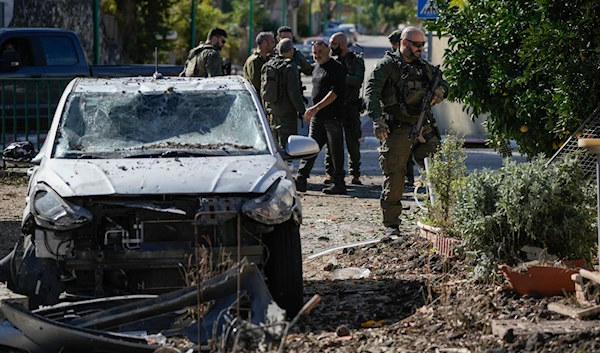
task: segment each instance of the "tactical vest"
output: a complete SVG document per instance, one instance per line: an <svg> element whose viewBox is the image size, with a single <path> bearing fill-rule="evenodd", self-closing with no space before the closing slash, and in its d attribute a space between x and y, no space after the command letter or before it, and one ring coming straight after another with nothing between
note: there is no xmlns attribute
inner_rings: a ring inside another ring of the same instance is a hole
<svg viewBox="0 0 600 353"><path fill-rule="evenodd" d="M432 67L420 59L417 64L406 63L401 56L386 52L386 55L390 57L399 71L399 75L400 79L393 83L391 79L385 82L382 93L382 98L381 102L383 107L386 111L391 110L386 108L391 107L397 103L401 115L400 120L414 123L420 114L420 107L423 97L429 88L429 86L433 73Z"/></svg>
<svg viewBox="0 0 600 353"><path fill-rule="evenodd" d="M179 76L185 76L186 71L188 70L188 66L192 63L196 66L197 61L195 60L196 56L200 55L202 51L209 49L217 50L213 45L203 43L189 51L188 57L184 65L184 69L180 74ZM207 76L206 72L202 72L202 76L206 77ZM193 70L196 68L190 68L192 73L196 70ZM204 68L202 68L201 71L204 71Z"/></svg>
<svg viewBox="0 0 600 353"><path fill-rule="evenodd" d="M284 76L284 69L291 61L280 56L277 56L264 64L261 70L261 97L264 102L274 103L284 96L287 91Z"/></svg>

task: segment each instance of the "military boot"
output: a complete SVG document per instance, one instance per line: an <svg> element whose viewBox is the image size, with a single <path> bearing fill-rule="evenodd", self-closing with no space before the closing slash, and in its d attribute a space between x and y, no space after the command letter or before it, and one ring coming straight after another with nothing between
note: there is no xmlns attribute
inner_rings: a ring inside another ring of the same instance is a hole
<svg viewBox="0 0 600 353"><path fill-rule="evenodd" d="M363 185L363 183L361 181L359 176L353 176L351 180L351 184L356 185Z"/></svg>

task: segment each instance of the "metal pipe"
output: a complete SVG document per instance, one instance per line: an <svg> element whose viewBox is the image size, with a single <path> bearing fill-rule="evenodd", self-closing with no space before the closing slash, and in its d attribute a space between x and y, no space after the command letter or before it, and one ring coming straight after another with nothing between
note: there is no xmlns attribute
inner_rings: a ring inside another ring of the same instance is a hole
<svg viewBox="0 0 600 353"><path fill-rule="evenodd" d="M597 195L597 216L598 236L598 257L599 263L600 261L600 154L597 154L597 163L596 170L597 188L598 186ZM599 269L600 267L600 263L599 264Z"/></svg>
<svg viewBox="0 0 600 353"><path fill-rule="evenodd" d="M99 0L94 0L93 9L93 22L94 30L93 28L94 44L94 64L99 66L100 62L100 49L99 28L100 24L99 17Z"/></svg>
<svg viewBox="0 0 600 353"><path fill-rule="evenodd" d="M249 57L252 53L253 41L253 6L254 0L249 0L249 9L248 30L248 55Z"/></svg>
<svg viewBox="0 0 600 353"><path fill-rule="evenodd" d="M377 0L375 0L374 6L373 23L374 28L373 31L373 35L378 35L378 28L377 24L378 18L378 5L379 1Z"/></svg>
<svg viewBox="0 0 600 353"><path fill-rule="evenodd" d="M287 2L286 0L282 0L282 24L280 25L284 26L286 25L287 15L286 11L287 9Z"/></svg>
<svg viewBox="0 0 600 353"><path fill-rule="evenodd" d="M324 1L323 14L323 32L327 29L328 17L329 4L328 0L326 0Z"/></svg>
<svg viewBox="0 0 600 353"><path fill-rule="evenodd" d="M309 0L308 13L308 22L309 20L308 27L308 35L311 36L312 36L312 19L313 21L312 14L312 0Z"/></svg>
<svg viewBox="0 0 600 353"><path fill-rule="evenodd" d="M196 45L196 0L192 0L191 3L191 25L190 48L194 48Z"/></svg>

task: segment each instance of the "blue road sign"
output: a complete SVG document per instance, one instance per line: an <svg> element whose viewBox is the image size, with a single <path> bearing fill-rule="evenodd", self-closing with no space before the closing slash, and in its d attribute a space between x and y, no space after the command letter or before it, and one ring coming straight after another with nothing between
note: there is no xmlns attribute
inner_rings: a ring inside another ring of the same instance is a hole
<svg viewBox="0 0 600 353"><path fill-rule="evenodd" d="M438 10L433 0L417 0L417 18L422 19L437 19L438 14Z"/></svg>

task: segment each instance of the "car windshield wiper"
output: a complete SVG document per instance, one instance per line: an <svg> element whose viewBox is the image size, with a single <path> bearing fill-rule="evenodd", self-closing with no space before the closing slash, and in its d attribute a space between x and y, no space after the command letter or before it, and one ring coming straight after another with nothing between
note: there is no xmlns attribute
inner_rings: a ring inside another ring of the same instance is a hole
<svg viewBox="0 0 600 353"><path fill-rule="evenodd" d="M67 159L103 159L105 158L97 155L78 153L66 153L66 154L62 156L62 158Z"/></svg>
<svg viewBox="0 0 600 353"><path fill-rule="evenodd" d="M186 151L172 150L162 152L158 153L148 153L134 154L123 157L126 158L159 158L180 157L201 157L212 156L216 156L219 154L209 153L198 153Z"/></svg>

